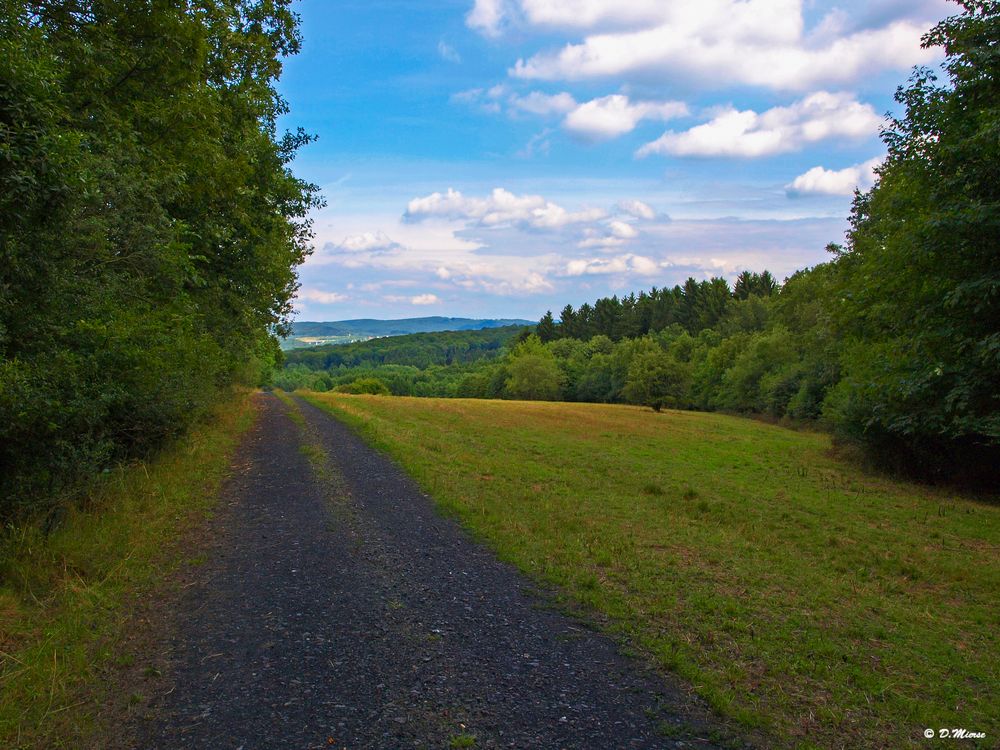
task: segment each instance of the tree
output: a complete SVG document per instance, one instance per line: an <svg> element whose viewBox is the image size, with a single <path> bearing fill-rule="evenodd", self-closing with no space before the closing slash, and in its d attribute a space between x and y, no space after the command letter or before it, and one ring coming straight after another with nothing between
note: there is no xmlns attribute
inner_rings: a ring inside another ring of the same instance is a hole
<svg viewBox="0 0 1000 750"><path fill-rule="evenodd" d="M560 313L559 334L562 337L579 338L577 330L577 317L572 305L567 304Z"/></svg>
<svg viewBox="0 0 1000 750"><path fill-rule="evenodd" d="M274 88L285 56L298 52L299 36L288 0L241 0L159 3L0 0L0 325L0 516L45 512L57 497L115 461L144 456L179 433L237 382L257 383L262 370L279 357L273 336L286 328L297 267L309 253L309 210L318 204L314 187L294 177L289 166L298 148L311 139L301 131L279 135L276 122L288 109Z"/></svg>
<svg viewBox="0 0 1000 750"><path fill-rule="evenodd" d="M825 411L848 434L860 439L881 456L895 455L903 464L934 467L940 473L959 465L987 465L1000 451L1000 251L1000 138L1000 4L992 0L963 0L963 12L940 23L923 38L924 47L939 46L945 49L947 85L939 85L932 70L918 68L896 95L906 114L891 121L882 136L890 151L873 190L855 197L848 244L836 261L842 276L838 322L847 341L843 377Z"/></svg>
<svg viewBox="0 0 1000 750"><path fill-rule="evenodd" d="M547 343L556 339L558 335L553 316L551 311L547 311L536 327L536 333L542 343Z"/></svg>
<svg viewBox="0 0 1000 750"><path fill-rule="evenodd" d="M625 385L622 391L623 398L629 403L647 405L658 411L665 406L677 406L684 397L687 388L688 374L686 368L680 363L673 359L664 350L642 352L633 357L628 369L628 373Z"/></svg>
<svg viewBox="0 0 1000 750"><path fill-rule="evenodd" d="M506 383L506 392L510 398L525 400L544 400L555 401L561 399L564 377L554 357L542 344L537 336L531 335L512 350L510 359L507 365L508 375Z"/></svg>

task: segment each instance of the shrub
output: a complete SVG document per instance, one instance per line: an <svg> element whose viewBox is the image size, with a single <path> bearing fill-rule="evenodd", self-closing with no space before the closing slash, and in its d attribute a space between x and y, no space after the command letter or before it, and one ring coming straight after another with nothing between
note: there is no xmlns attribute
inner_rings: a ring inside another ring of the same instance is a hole
<svg viewBox="0 0 1000 750"><path fill-rule="evenodd" d="M341 393L354 394L385 395L391 395L391 391L385 383L377 378L371 377L360 378L350 383L337 386L334 390Z"/></svg>

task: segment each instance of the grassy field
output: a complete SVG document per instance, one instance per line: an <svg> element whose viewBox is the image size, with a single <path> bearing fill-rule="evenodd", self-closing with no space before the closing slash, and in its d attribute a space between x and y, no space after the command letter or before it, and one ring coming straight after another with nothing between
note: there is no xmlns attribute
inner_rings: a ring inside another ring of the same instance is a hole
<svg viewBox="0 0 1000 750"><path fill-rule="evenodd" d="M624 406L349 396L307 393L307 399L349 422L374 444L393 455L441 505L523 571L564 591L568 600L598 611L611 628L667 668L680 674L720 711L799 748L898 748L948 744L996 748L1000 742L1000 506L866 474L832 454L829 437L716 414L653 411ZM924 740L924 728L962 728L988 734L984 741Z"/></svg>
<svg viewBox="0 0 1000 750"><path fill-rule="evenodd" d="M253 407L247 395L221 409L217 417L148 464L139 464L112 474L94 492L84 510L72 512L54 532L45 537L36 526L5 529L0 537L0 747L22 748L103 747L102 734L114 737L116 728L103 725L145 700L140 693L122 694L122 669L132 668L135 654L130 651L131 609L139 597L150 592L193 553L178 544L211 513L238 437L253 421ZM146 677L155 678L156 668L147 665Z"/></svg>

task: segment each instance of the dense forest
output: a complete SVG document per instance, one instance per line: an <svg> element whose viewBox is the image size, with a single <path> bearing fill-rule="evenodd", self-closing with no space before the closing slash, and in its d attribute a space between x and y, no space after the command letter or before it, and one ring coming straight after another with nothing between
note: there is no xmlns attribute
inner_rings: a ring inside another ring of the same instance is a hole
<svg viewBox="0 0 1000 750"><path fill-rule="evenodd" d="M372 386L372 378L394 395L404 395L448 397L456 395L458 387L467 374L479 371L484 365L505 355L516 338L529 331L521 325L476 330L423 333L379 338L354 344L321 346L286 352L286 366L274 375L274 385L290 391L299 388L322 391L334 389L357 390L350 385L365 379L368 392L382 392L378 385Z"/></svg>
<svg viewBox="0 0 1000 750"><path fill-rule="evenodd" d="M100 0L0 0L0 517L44 513L83 481L120 461L144 455L181 431L236 383L255 384L279 357L275 334L284 332L296 281L294 269L305 258L311 233L306 213L318 203L314 187L296 178L288 168L294 154L310 138L301 132L279 135L276 123L287 107L274 88L285 56L298 52L300 40L289 0L211 0L154 4Z"/></svg>
<svg viewBox="0 0 1000 750"><path fill-rule="evenodd" d="M720 277L620 298L612 297L544 316L531 336L522 335L501 358L480 361L456 370L424 367L421 389L408 388L389 376L384 381L390 392L429 395L617 402L751 413L822 422L844 438L862 445L878 463L934 477L992 474L1000 456L1000 52L1000 7L994 2L962 2L964 12L939 24L924 37L924 45L944 47L946 82L940 84L932 70L919 68L896 94L904 115L889 121L882 134L889 153L870 192L856 194L846 243L829 245L830 261L796 273L779 285L770 273L742 273L732 288ZM331 387L383 374L371 366L339 362L336 380L312 384Z"/></svg>

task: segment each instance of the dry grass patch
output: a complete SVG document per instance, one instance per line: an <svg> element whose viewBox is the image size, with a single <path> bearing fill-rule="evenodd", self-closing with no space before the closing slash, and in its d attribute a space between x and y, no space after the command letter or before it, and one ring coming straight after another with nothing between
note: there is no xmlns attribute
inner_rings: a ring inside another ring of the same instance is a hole
<svg viewBox="0 0 1000 750"><path fill-rule="evenodd" d="M150 590L184 562L186 553L176 543L211 514L237 440L253 421L253 405L248 393L221 408L213 419L147 464L138 464L114 472L90 495L85 508L70 511L56 530L46 535L34 524L5 530L0 540L0 746L15 748L75 748L101 746L100 734L116 729L101 726L101 715L114 713L113 706L135 707L144 702L144 695L116 693L114 670L134 667L128 643L133 625L129 603ZM147 667L150 678L155 676L155 666Z"/></svg>
<svg viewBox="0 0 1000 750"><path fill-rule="evenodd" d="M1000 704L1000 609L1000 508L994 503L866 474L832 454L829 437L726 416L587 404L399 398L308 394L309 400L348 421L374 444L392 454L444 508L528 574L561 588L572 601L587 606L666 667L680 673L719 710L802 747L904 748L925 746L925 727L960 727L988 733L983 747L994 747L1000 732L996 706Z"/></svg>

